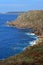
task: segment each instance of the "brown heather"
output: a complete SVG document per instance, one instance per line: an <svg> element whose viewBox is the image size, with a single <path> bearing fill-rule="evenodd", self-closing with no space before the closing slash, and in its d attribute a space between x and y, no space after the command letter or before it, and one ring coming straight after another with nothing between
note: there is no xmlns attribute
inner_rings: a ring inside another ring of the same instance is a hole
<svg viewBox="0 0 43 65"><path fill-rule="evenodd" d="M33 33L34 33L40 36L39 39L40 40L36 43L39 43L33 46L28 47L25 51L17 55L11 57L4 60L0 60L0 65L43 65L43 10L39 10L35 11L30 11L21 15L17 18L18 19L14 21L10 23L10 22L6 24L20 28L32 28L33 29Z"/></svg>

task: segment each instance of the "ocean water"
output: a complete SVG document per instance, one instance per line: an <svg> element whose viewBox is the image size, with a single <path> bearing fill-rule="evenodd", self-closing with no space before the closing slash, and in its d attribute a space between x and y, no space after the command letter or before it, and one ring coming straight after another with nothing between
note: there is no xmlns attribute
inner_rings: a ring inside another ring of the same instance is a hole
<svg viewBox="0 0 43 65"><path fill-rule="evenodd" d="M18 19L16 18L20 15L14 14L0 14L0 59L4 59L14 55L17 54L21 53L26 47L32 45L29 43L37 39L37 36L33 34L30 34L31 31L32 33L32 30L30 29L20 29L9 26L6 25L6 22L9 21L11 22L12 21L16 19ZM28 32L29 32L30 33L28 33Z"/></svg>

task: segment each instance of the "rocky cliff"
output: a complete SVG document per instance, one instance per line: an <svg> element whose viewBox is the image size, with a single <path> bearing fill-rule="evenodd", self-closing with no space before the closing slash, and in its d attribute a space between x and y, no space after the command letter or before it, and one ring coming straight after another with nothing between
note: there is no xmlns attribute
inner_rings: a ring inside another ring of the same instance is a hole
<svg viewBox="0 0 43 65"><path fill-rule="evenodd" d="M13 56L4 60L0 60L0 65L43 65L43 36L42 36L43 35L43 11L42 10L37 10L37 11L30 11L19 16L17 19L18 19L10 23L11 22L7 23L7 25L14 26L19 28L32 28L34 33L40 36L38 41L36 45L28 47L25 51L20 54ZM41 35L41 36L40 35Z"/></svg>
<svg viewBox="0 0 43 65"><path fill-rule="evenodd" d="M37 11L33 10L35 11L30 11L22 14L17 18L18 19L12 22L8 22L7 24L11 26L14 26L20 28L32 28L34 33L40 35L42 35L43 33L43 10L35 10Z"/></svg>

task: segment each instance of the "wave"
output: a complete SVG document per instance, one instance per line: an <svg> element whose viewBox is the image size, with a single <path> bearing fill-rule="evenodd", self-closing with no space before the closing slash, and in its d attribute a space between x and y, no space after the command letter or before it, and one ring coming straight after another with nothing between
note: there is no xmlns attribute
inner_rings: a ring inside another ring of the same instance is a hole
<svg viewBox="0 0 43 65"><path fill-rule="evenodd" d="M26 35L36 35L33 33L26 33Z"/></svg>
<svg viewBox="0 0 43 65"><path fill-rule="evenodd" d="M33 33L26 33L26 35L33 35L36 40L31 41L29 44L32 46L37 43L38 39L38 36L34 36L36 35Z"/></svg>
<svg viewBox="0 0 43 65"><path fill-rule="evenodd" d="M32 46L36 44L37 40L33 40L35 41L30 42L31 47Z"/></svg>
<svg viewBox="0 0 43 65"><path fill-rule="evenodd" d="M39 37L33 33L27 33L25 34L29 36L30 35L36 39Z"/></svg>
<svg viewBox="0 0 43 65"><path fill-rule="evenodd" d="M35 40L31 42L29 42L30 46L36 45L38 41L38 39ZM27 49L26 48L30 47L29 46L28 44L28 46L23 48L23 51Z"/></svg>

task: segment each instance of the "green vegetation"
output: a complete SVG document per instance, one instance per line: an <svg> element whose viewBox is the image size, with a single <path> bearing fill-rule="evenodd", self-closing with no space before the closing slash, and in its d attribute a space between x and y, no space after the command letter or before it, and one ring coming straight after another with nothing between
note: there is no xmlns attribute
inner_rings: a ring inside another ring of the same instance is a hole
<svg viewBox="0 0 43 65"><path fill-rule="evenodd" d="M15 56L13 56L9 58L5 59L7 60L1 61L0 60L0 65L43 65L43 41L41 42L36 45L29 47L23 52L22 53Z"/></svg>
<svg viewBox="0 0 43 65"><path fill-rule="evenodd" d="M37 11L33 10L35 11L30 11L20 15L17 19L17 20L14 21L10 23L9 21L7 24L10 25L20 28L32 28L34 33L38 35L42 35L43 33L43 10L35 10Z"/></svg>
<svg viewBox="0 0 43 65"><path fill-rule="evenodd" d="M19 28L32 28L33 29L33 33L34 33L40 36L40 38L36 45L28 47L25 51L19 54L6 59L8 59L2 60L2 61L0 60L0 65L43 65L43 36L42 35L43 35L43 10L37 10L37 11L29 11L29 12L27 12L19 16L17 19L17 20L15 20L15 22L14 21L10 23L11 22L7 23L8 25L14 26ZM42 36L42 37L41 37Z"/></svg>

